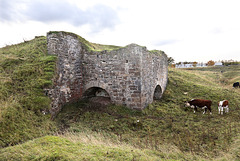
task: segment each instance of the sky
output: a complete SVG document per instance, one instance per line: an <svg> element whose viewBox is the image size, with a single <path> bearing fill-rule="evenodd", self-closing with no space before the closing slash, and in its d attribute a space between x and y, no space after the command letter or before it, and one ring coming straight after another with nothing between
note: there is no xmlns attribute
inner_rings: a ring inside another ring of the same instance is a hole
<svg viewBox="0 0 240 161"><path fill-rule="evenodd" d="M174 59L176 63L182 61L189 61L206 62L210 60L216 61L227 60L233 60L240 61L240 22L239 18L240 14L240 0L0 0L0 47L18 43L32 39L36 36L45 36L48 31L63 31L72 32L81 36L87 40L94 43L123 46L133 43L143 46L146 46L148 50L161 50Z"/></svg>

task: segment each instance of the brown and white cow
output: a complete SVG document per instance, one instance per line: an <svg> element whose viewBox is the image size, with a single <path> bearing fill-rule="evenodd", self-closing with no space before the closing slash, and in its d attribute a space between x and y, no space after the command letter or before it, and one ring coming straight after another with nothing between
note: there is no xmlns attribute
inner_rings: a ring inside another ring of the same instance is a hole
<svg viewBox="0 0 240 161"><path fill-rule="evenodd" d="M229 106L228 108L229 102L226 100L222 100L224 101L220 101L218 104L218 106L219 114L223 114L223 109L225 109L225 113L228 113L229 111Z"/></svg>
<svg viewBox="0 0 240 161"><path fill-rule="evenodd" d="M204 109L203 115L204 114L205 114L207 110L207 108L210 112L210 114L212 114L211 110L211 106L212 102L211 100L197 99L192 99L192 100L185 103L185 104L188 108L189 106L194 109L194 114L196 110L197 112L197 108L201 108Z"/></svg>

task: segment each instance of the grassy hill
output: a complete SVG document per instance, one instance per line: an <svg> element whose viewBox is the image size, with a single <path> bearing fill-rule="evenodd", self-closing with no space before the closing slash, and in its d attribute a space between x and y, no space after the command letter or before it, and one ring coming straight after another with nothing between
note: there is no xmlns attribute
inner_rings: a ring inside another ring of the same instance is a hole
<svg viewBox="0 0 240 161"><path fill-rule="evenodd" d="M41 111L45 109L49 108L50 100L47 96L44 95L44 88L52 85L51 80L54 74L55 64L56 57L47 55L46 37L36 37L34 40L16 45L8 46L0 49L0 147L10 146L31 139L48 134L52 134L56 126L49 120L49 116L43 115Z"/></svg>
<svg viewBox="0 0 240 161"><path fill-rule="evenodd" d="M47 54L45 37L37 37L33 40L16 45L10 46L0 49L0 147L0 160L157 160L161 159L166 160L238 160L240 155L240 137L238 133L240 132L240 124L239 120L240 116L239 104L240 89L232 89L232 83L239 80L239 76L240 66L198 68L186 69L175 69L169 68L169 80L167 88L161 100L153 103L142 111L131 110L125 107L113 105L107 107L103 107L90 103L85 100L66 105L58 116L54 121L50 121L50 115L43 115L42 110L49 108L50 100L44 94L44 88L52 86L51 79L54 75L55 62L56 58ZM185 107L183 102L195 98L210 99L214 102L212 106L213 114L211 115L207 114L203 115L201 110L194 114L192 109ZM230 103L230 113L218 116L217 105L218 101L228 99Z"/></svg>

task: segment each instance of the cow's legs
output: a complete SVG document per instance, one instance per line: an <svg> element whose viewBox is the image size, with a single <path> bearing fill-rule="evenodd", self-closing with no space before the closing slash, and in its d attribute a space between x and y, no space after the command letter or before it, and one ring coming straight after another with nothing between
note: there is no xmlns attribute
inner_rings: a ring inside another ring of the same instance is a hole
<svg viewBox="0 0 240 161"><path fill-rule="evenodd" d="M198 107L194 106L194 114L197 110L197 108Z"/></svg>
<svg viewBox="0 0 240 161"><path fill-rule="evenodd" d="M207 108L207 107L205 106L201 108L204 109L203 115L204 113L205 115Z"/></svg>
<svg viewBox="0 0 240 161"><path fill-rule="evenodd" d="M220 114L222 115L223 113L223 107L221 106L218 107L219 113Z"/></svg>
<svg viewBox="0 0 240 161"><path fill-rule="evenodd" d="M193 105L190 107L193 108L194 112L194 114L197 110L197 108Z"/></svg>
<svg viewBox="0 0 240 161"><path fill-rule="evenodd" d="M212 115L211 108L212 107L208 107L209 112L210 110L210 115Z"/></svg>
<svg viewBox="0 0 240 161"><path fill-rule="evenodd" d="M228 104L225 108L225 113L228 113L229 111Z"/></svg>
<svg viewBox="0 0 240 161"><path fill-rule="evenodd" d="M220 112L222 116L223 114L223 107L222 106L220 108L221 112Z"/></svg>

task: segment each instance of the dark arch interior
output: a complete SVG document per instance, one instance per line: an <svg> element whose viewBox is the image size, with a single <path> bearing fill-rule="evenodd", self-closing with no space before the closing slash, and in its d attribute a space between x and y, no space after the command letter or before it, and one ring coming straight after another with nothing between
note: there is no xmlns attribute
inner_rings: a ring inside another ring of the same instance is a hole
<svg viewBox="0 0 240 161"><path fill-rule="evenodd" d="M108 105L111 104L111 99L107 91L102 88L98 87L92 87L88 89L84 92L83 97L89 100L90 104L90 107L95 108L103 107Z"/></svg>
<svg viewBox="0 0 240 161"><path fill-rule="evenodd" d="M160 86L161 85L157 85L154 91L153 100L160 100L162 96L162 90Z"/></svg>
<svg viewBox="0 0 240 161"><path fill-rule="evenodd" d="M110 99L109 93L108 95L107 91L102 88L98 87L92 87L90 88L85 91L83 95L85 98L100 97L109 97Z"/></svg>

